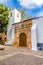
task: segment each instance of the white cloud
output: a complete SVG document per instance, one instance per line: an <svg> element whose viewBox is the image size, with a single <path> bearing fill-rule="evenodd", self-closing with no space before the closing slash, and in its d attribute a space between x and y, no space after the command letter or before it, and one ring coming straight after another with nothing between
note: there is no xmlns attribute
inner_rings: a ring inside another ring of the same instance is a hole
<svg viewBox="0 0 43 65"><path fill-rule="evenodd" d="M21 4L20 5L26 8L31 8L29 9L40 7L43 5L43 0L19 0L17 1Z"/></svg>
<svg viewBox="0 0 43 65"><path fill-rule="evenodd" d="M0 3L4 3L8 1L6 0L0 0Z"/></svg>
<svg viewBox="0 0 43 65"><path fill-rule="evenodd" d="M12 1L10 0L0 0L0 4L3 4L8 5L9 1Z"/></svg>
<svg viewBox="0 0 43 65"><path fill-rule="evenodd" d="M7 3L7 0L6 1L4 0L0 0L0 3Z"/></svg>

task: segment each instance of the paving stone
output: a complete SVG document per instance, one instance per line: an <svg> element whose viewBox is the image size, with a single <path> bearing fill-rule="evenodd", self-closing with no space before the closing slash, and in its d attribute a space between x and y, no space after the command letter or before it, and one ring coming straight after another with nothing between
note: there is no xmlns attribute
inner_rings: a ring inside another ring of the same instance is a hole
<svg viewBox="0 0 43 65"><path fill-rule="evenodd" d="M30 50L27 48L18 48L9 46L7 47L6 45L5 50L1 51L0 52L0 65L43 65L43 51L34 51ZM17 53L18 52L20 53ZM1 61L1 59L2 59L2 60Z"/></svg>
<svg viewBox="0 0 43 65"><path fill-rule="evenodd" d="M9 58L7 58L7 59L0 62L0 65L42 65L43 63L43 59L32 56L28 55L20 54L18 54L13 56Z"/></svg>

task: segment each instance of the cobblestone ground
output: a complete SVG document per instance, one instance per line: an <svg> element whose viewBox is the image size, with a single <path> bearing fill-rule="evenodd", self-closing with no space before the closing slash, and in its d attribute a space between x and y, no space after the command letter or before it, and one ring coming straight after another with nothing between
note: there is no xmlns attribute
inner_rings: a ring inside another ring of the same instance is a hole
<svg viewBox="0 0 43 65"><path fill-rule="evenodd" d="M6 45L5 50L1 51L0 52L0 65L43 65L43 51L32 51L27 48L21 48L11 47L7 47Z"/></svg>

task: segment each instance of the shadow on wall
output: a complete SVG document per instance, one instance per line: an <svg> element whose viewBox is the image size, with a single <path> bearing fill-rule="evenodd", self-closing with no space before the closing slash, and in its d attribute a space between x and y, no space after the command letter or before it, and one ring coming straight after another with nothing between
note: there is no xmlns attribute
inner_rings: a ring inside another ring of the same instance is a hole
<svg viewBox="0 0 43 65"><path fill-rule="evenodd" d="M43 50L43 43L37 43L37 49L39 50Z"/></svg>

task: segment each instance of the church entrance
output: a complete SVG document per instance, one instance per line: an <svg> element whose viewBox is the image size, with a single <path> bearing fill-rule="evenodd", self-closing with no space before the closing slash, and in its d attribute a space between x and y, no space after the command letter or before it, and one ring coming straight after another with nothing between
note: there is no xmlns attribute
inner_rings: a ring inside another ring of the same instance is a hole
<svg viewBox="0 0 43 65"><path fill-rule="evenodd" d="M21 47L25 47L26 45L26 34L25 33L21 33L19 36L19 46Z"/></svg>

